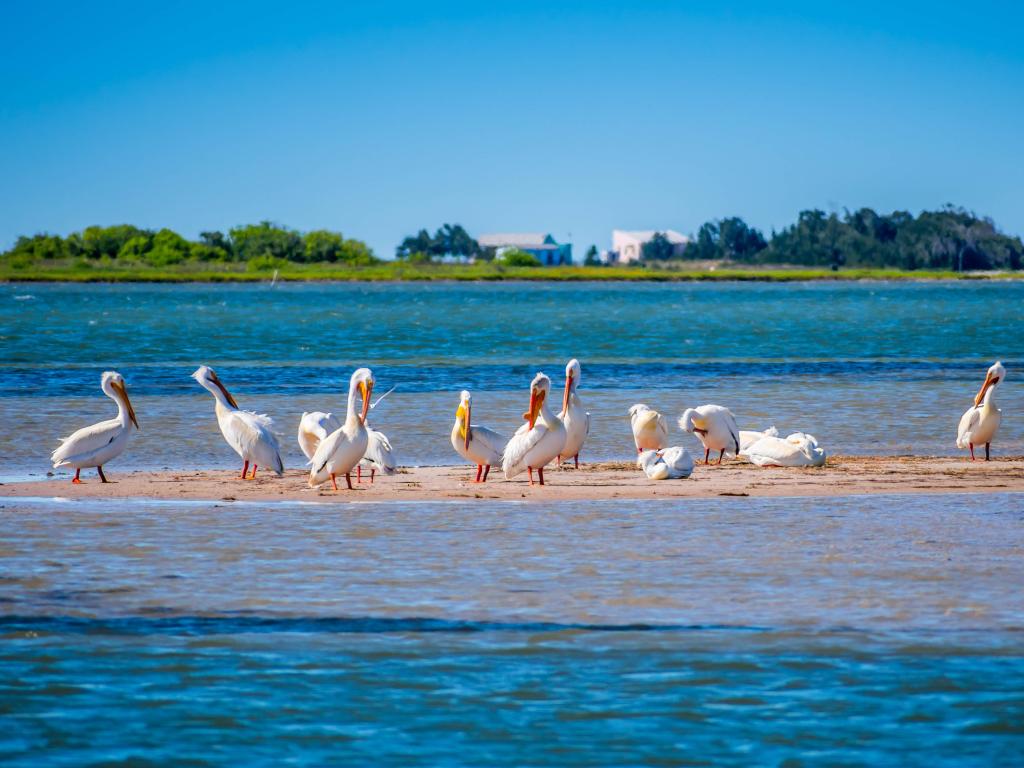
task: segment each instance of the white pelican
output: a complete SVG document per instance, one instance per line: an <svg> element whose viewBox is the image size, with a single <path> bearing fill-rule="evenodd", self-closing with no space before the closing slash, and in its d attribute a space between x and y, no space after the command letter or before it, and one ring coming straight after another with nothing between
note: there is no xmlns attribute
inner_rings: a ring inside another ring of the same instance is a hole
<svg viewBox="0 0 1024 768"><path fill-rule="evenodd" d="M667 448L661 451L645 450L638 457L638 466L643 469L647 477L654 480L675 479L682 479L690 476L694 468L693 459L685 448L676 446Z"/></svg>
<svg viewBox="0 0 1024 768"><path fill-rule="evenodd" d="M559 416L565 427L566 433L566 441L559 458L559 463L564 459L572 458L577 469L579 465L579 453L589 433L590 425L590 414L586 412L576 391L581 377L581 367L579 361L574 358L567 363L565 371L566 378L562 409Z"/></svg>
<svg viewBox="0 0 1024 768"><path fill-rule="evenodd" d="M477 465L477 472L475 482L486 482L491 466L501 464L502 452L506 441L504 437L493 430L471 423L471 394L464 389L460 396L460 403L456 411L454 423L451 434L451 443L456 452L466 460Z"/></svg>
<svg viewBox="0 0 1024 768"><path fill-rule="evenodd" d="M272 432L273 420L266 415L242 410L212 368L202 364L191 376L215 397L215 411L220 429L225 440L244 462L240 479L255 479L258 466L270 467L278 476L283 475L283 466L276 437ZM249 463L253 464L252 475L248 475Z"/></svg>
<svg viewBox="0 0 1024 768"><path fill-rule="evenodd" d="M314 488L330 479L333 487L337 491L336 475L345 473L348 489L352 489L350 473L358 464L365 454L368 446L368 432L365 424L374 382L372 372L367 368L360 368L353 373L350 382L345 421L342 426L331 433L320 442L312 458L309 485ZM362 398L362 410L357 415L355 403L357 391Z"/></svg>
<svg viewBox="0 0 1024 768"><path fill-rule="evenodd" d="M975 460L974 446L985 444L985 461L990 460L990 444L997 432L1001 419L1001 411L995 406L994 395L997 386L1005 379L1006 371L1002 363L998 361L988 369L985 380L974 401L974 405L965 412L959 422L957 448L970 448L971 460Z"/></svg>
<svg viewBox="0 0 1024 768"><path fill-rule="evenodd" d="M629 413L634 440L638 455L644 450L660 450L666 447L668 436L668 426L665 417L645 404L640 403L630 407Z"/></svg>
<svg viewBox="0 0 1024 768"><path fill-rule="evenodd" d="M761 433L760 438L742 447L739 454L758 466L801 467L814 467L823 466L826 461L826 452L818 446L818 442L813 435L798 432L791 434L784 439L772 434Z"/></svg>
<svg viewBox="0 0 1024 768"><path fill-rule="evenodd" d="M298 441L300 448L307 459L312 459L321 441L341 426L340 420L331 413L326 413L319 411L304 412L300 420L298 431Z"/></svg>
<svg viewBox="0 0 1024 768"><path fill-rule="evenodd" d="M357 466L357 482L361 482L361 472L365 468L370 470L370 482L373 483L377 470L386 475L393 475L397 469L397 459L389 440L384 433L374 429L367 424L367 447L363 457Z"/></svg>
<svg viewBox="0 0 1024 768"><path fill-rule="evenodd" d="M565 446L566 438L565 427L560 418L550 411L547 404L547 398L551 388L551 381L544 373L538 373L531 382L529 410L524 416L530 426L527 432L515 434L505 447L502 459L502 466L505 478L510 479L521 473L526 468L529 472L531 486L533 483L533 470L537 468L540 484L544 486L543 467L559 456Z"/></svg>
<svg viewBox="0 0 1024 768"><path fill-rule="evenodd" d="M765 436L778 437L778 430L774 426L762 431L739 430L740 451L740 455L745 455L746 449Z"/></svg>
<svg viewBox="0 0 1024 768"><path fill-rule="evenodd" d="M738 455L740 448L739 432L734 415L726 407L711 404L685 410L678 423L685 432L696 433L705 448L705 464L709 463L710 450L719 450L720 454L717 463L720 464L726 451Z"/></svg>
<svg viewBox="0 0 1024 768"><path fill-rule="evenodd" d="M52 453L51 458L54 469L65 466L74 467L76 471L72 483L81 484L80 473L82 468L96 467L102 483L108 483L103 471L103 465L119 456L127 446L130 434L129 421L138 429L136 416L127 394L123 377L118 372L103 372L101 379L101 388L104 394L114 400L118 407L117 417L78 430L68 437L61 439L61 446Z"/></svg>

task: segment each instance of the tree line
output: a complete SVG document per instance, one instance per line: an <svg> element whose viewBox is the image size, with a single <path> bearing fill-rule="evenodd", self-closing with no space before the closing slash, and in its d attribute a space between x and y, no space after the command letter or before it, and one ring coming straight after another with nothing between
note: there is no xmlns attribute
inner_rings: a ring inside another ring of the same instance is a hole
<svg viewBox="0 0 1024 768"><path fill-rule="evenodd" d="M842 267L890 267L903 269L976 270L1015 270L1024 267L1024 245L1019 237L1002 234L990 218L981 218L962 208L947 206L937 211L926 211L917 216L905 211L880 214L869 208L828 214L820 210L803 210L795 223L767 237L736 216L704 223L682 255L684 260L726 260L739 263ZM672 255L671 247L664 235L658 234L644 246L644 261L664 261Z"/></svg>
<svg viewBox="0 0 1024 768"><path fill-rule="evenodd" d="M271 266L277 260L301 263L340 263L352 265L364 265L378 262L372 251L363 241L344 237L339 231L319 230L302 233L264 221L230 229L227 234L219 231L201 232L198 240L188 240L170 229L150 230L128 225L92 226L64 237L48 234L19 237L14 246L0 257L24 265L43 260L78 259L141 263L161 267L190 261L207 262L251 262L262 260Z"/></svg>

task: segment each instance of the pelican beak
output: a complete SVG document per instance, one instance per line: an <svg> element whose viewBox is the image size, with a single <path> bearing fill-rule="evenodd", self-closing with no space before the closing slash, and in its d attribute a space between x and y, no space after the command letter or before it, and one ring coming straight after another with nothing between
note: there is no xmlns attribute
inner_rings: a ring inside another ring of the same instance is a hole
<svg viewBox="0 0 1024 768"><path fill-rule="evenodd" d="M563 403L562 412L566 414L573 380L573 375L570 373L566 380L563 398Z"/></svg>
<svg viewBox="0 0 1024 768"><path fill-rule="evenodd" d="M467 404L465 414L465 422L463 431L464 433L464 448L468 450L471 434L471 404Z"/></svg>
<svg viewBox="0 0 1024 768"><path fill-rule="evenodd" d="M220 389L231 406L237 409L239 407L236 401L223 384L214 372L211 376L211 381Z"/></svg>
<svg viewBox="0 0 1024 768"><path fill-rule="evenodd" d="M372 396L373 382L367 384L365 381L361 381L359 385L363 402L360 419L362 424L365 425L369 408L370 398Z"/></svg>
<svg viewBox="0 0 1024 768"><path fill-rule="evenodd" d="M131 421L135 426L137 430L139 427L133 407L127 394L126 389L121 383L115 382L110 385L120 394L123 399Z"/></svg>
<svg viewBox="0 0 1024 768"><path fill-rule="evenodd" d="M975 407L980 406L988 389L999 382L999 376L992 377L991 373L987 373L986 378L980 390L975 399Z"/></svg>
<svg viewBox="0 0 1024 768"><path fill-rule="evenodd" d="M541 390L531 389L530 403L528 412L523 416L528 421L530 429L534 428L539 411L544 398L544 394Z"/></svg>

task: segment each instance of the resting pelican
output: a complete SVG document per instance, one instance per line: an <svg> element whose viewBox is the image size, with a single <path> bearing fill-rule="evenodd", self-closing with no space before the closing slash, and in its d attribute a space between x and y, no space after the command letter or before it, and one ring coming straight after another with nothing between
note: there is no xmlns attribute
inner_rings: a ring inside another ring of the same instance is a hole
<svg viewBox="0 0 1024 768"><path fill-rule="evenodd" d="M505 448L502 459L502 466L505 478L510 479L521 473L526 468L529 472L531 486L533 483L533 470L537 468L540 484L544 486L543 467L560 455L565 445L566 439L565 427L560 418L551 412L547 404L547 398L551 388L551 379L542 373L538 373L531 382L529 411L523 416L529 423L528 432L515 434Z"/></svg>
<svg viewBox="0 0 1024 768"><path fill-rule="evenodd" d="M997 386L1005 379L1006 371L1001 362L997 361L988 369L985 380L974 401L974 405L965 412L959 421L957 448L970 448L971 460L975 460L974 446L985 444L985 461L990 460L990 444L997 432L1001 419L1001 411L995 406L994 395Z"/></svg>
<svg viewBox="0 0 1024 768"><path fill-rule="evenodd" d="M740 448L739 432L734 415L726 407L710 404L685 410L678 423L685 432L696 433L705 448L705 464L709 464L709 456L712 449L721 451L717 463L720 464L726 451L738 455Z"/></svg>
<svg viewBox="0 0 1024 768"><path fill-rule="evenodd" d="M337 491L336 475L345 473L348 489L352 489L350 474L365 454L368 446L368 435L365 423L375 379L369 368L359 368L352 375L350 382L345 421L343 425L331 433L320 442L310 462L312 466L308 483L313 488L331 479L333 489ZM355 404L357 391L362 399L362 412L357 414Z"/></svg>
<svg viewBox="0 0 1024 768"><path fill-rule="evenodd" d="M68 437L61 439L61 446L52 453L51 458L54 469L65 466L74 467L76 471L72 483L81 484L80 473L82 468L96 467L102 483L108 483L103 471L103 465L119 456L127 446L130 434L129 421L138 429L136 416L127 394L123 377L118 372L103 372L101 379L101 388L104 394L114 400L118 407L117 417L78 430Z"/></svg>
<svg viewBox="0 0 1024 768"><path fill-rule="evenodd" d="M462 457L477 466L476 482L486 482L491 466L500 464L502 459L502 451L506 442L504 437L492 430L472 423L471 418L472 403L470 392L463 390L460 396L460 403L456 411L454 423L451 434L451 443L456 452Z"/></svg>
<svg viewBox="0 0 1024 768"><path fill-rule="evenodd" d="M643 469L647 477L654 480L675 479L682 479L690 476L694 468L693 459L685 448L676 446L667 448L661 451L645 450L638 456L638 466Z"/></svg>
<svg viewBox="0 0 1024 768"><path fill-rule="evenodd" d="M666 447L668 436L668 429L667 422L663 415L641 403L630 406L629 413L634 440L638 455L644 450L660 450Z"/></svg>
<svg viewBox="0 0 1024 768"><path fill-rule="evenodd" d="M819 447L817 439L812 435L798 432L791 434L784 439L772 434L761 433L760 438L742 447L739 455L748 459L757 466L801 467L812 467L823 466L826 461L826 452Z"/></svg>
<svg viewBox="0 0 1024 768"><path fill-rule="evenodd" d="M745 455L746 449L765 436L778 437L778 430L773 426L765 430L761 431L739 430L740 455Z"/></svg>
<svg viewBox="0 0 1024 768"><path fill-rule="evenodd" d="M202 364L191 376L215 397L215 411L220 429L225 440L244 462L240 479L255 479L258 466L262 465L270 468L279 476L283 476L283 466L277 441L272 431L273 421L266 415L242 410L212 368ZM253 465L252 474L248 475L250 461Z"/></svg>

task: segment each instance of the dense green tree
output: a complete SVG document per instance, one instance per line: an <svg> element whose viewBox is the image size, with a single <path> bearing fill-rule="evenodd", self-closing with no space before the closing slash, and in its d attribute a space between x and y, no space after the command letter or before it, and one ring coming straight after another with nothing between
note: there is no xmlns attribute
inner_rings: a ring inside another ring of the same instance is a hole
<svg viewBox="0 0 1024 768"><path fill-rule="evenodd" d="M406 237L396 249L396 258L403 259L417 253L425 253L436 259L451 257L466 259L480 256L483 252L477 241L471 237L461 225L453 225L445 223L431 236L426 229L421 229L416 235Z"/></svg>
<svg viewBox="0 0 1024 768"><path fill-rule="evenodd" d="M247 261L260 256L268 256L295 262L305 261L306 253L302 237L296 231L276 226L268 221L263 221L258 224L248 225L232 228L230 234L233 249L240 260Z"/></svg>
<svg viewBox="0 0 1024 768"><path fill-rule="evenodd" d="M496 261L507 266L520 267L538 267L542 266L540 261L532 254L518 249L511 249L502 253Z"/></svg>
<svg viewBox="0 0 1024 768"><path fill-rule="evenodd" d="M584 266L597 266L601 264L598 256L598 250L595 245L592 244L586 252L584 260Z"/></svg>
<svg viewBox="0 0 1024 768"><path fill-rule="evenodd" d="M674 249L672 244L668 239L666 235L660 232L656 232L649 241L643 244L642 249L642 257L643 261L665 261L671 259L674 254Z"/></svg>

